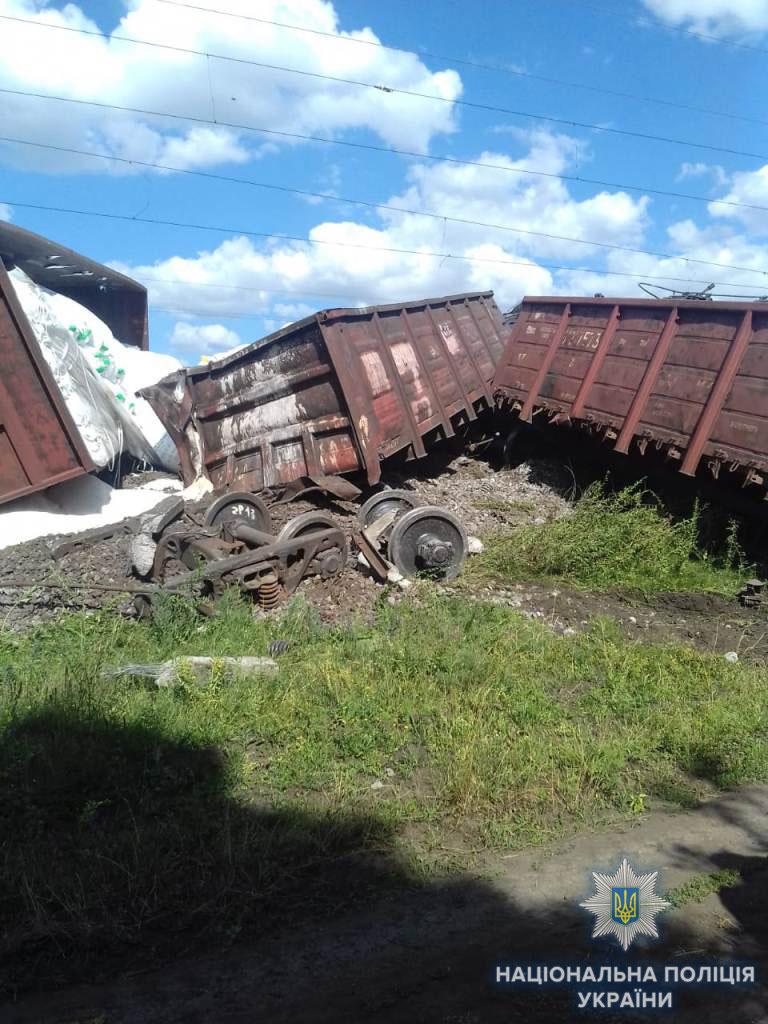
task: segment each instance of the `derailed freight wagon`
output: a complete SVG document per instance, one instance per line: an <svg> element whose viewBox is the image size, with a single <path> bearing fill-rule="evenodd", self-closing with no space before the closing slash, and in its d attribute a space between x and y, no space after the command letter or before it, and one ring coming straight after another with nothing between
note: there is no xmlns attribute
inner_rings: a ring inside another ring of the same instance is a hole
<svg viewBox="0 0 768 1024"><path fill-rule="evenodd" d="M505 339L505 329L491 291L367 308L333 309L316 313L224 358L174 374L143 392L177 445L186 484L201 475L210 478L216 492L280 489L300 481L346 496L358 491L339 475L364 471L370 485L380 480L380 461L399 452L410 458L422 457L437 440L450 437L493 406L491 382Z"/></svg>
<svg viewBox="0 0 768 1024"><path fill-rule="evenodd" d="M550 423L586 427L620 452L645 454L649 447L663 451L682 473L691 476L705 465L716 479L722 469L737 474L741 482L766 488L768 469L768 305L758 302L726 302L677 299L636 299L525 297L495 374L493 388L497 403L529 423L536 414Z"/></svg>
<svg viewBox="0 0 768 1024"><path fill-rule="evenodd" d="M0 222L0 503L76 478L96 469L35 336L7 272L18 267L36 284L71 298L104 320L127 343L141 349L147 348L147 292L139 283L50 240L10 224Z"/></svg>

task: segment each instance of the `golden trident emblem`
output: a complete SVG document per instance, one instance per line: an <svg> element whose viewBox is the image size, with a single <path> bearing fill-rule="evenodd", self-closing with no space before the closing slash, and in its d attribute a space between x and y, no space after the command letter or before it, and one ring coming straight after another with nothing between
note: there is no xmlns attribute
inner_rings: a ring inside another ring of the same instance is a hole
<svg viewBox="0 0 768 1024"><path fill-rule="evenodd" d="M638 893L637 888L613 888L613 918L625 925L638 918Z"/></svg>

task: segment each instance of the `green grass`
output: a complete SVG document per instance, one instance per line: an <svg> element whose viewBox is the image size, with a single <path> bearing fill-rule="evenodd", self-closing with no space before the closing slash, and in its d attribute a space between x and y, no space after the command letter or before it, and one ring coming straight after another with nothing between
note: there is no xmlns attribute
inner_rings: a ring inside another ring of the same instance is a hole
<svg viewBox="0 0 768 1024"><path fill-rule="evenodd" d="M661 798L690 803L702 784L722 786L768 777L768 670L671 646L629 644L609 621L575 637L562 637L506 608L437 597L428 586L417 586L409 599L394 608L382 602L375 625L323 630L303 603L295 602L278 621L253 621L249 606L227 598L215 619L202 620L180 600L166 602L154 624L129 622L108 611L67 617L23 636L0 633L0 983L26 985L40 974L94 972L93 961L202 941L220 941L338 903L340 878L345 899L413 881L456 862L456 848L521 847L649 808ZM211 686L159 691L130 679L100 679L102 668L187 654L262 654L277 636L294 641L276 676L229 680L217 671Z"/></svg>
<svg viewBox="0 0 768 1024"><path fill-rule="evenodd" d="M719 892L725 888L731 888L742 883L742 877L739 871L732 869L725 869L712 873L695 876L685 884L664 894L665 898L671 903L673 907L679 908L691 903L699 903L711 895Z"/></svg>
<svg viewBox="0 0 768 1024"><path fill-rule="evenodd" d="M698 515L675 522L665 515L652 495L636 486L608 494L600 485L593 485L583 495L571 514L546 524L525 526L501 536L489 538L485 552L472 572L517 581L540 579L558 581L577 588L600 590L627 588L645 591L709 591L730 595L736 592L750 569L744 565L733 527L721 554L714 557L698 547Z"/></svg>

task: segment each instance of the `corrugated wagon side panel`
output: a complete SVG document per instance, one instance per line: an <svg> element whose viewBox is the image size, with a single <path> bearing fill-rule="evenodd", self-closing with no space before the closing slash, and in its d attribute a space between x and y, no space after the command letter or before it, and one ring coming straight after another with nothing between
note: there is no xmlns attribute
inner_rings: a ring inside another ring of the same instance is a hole
<svg viewBox="0 0 768 1024"><path fill-rule="evenodd" d="M479 411L492 406L491 380L503 346L504 328L491 292L356 310L330 310L318 316L354 424L371 484L380 478L379 460L404 450L411 457L423 456L432 440L453 435L459 423L476 419Z"/></svg>
<svg viewBox="0 0 768 1024"><path fill-rule="evenodd" d="M373 317L349 318L323 322L323 333L350 410L356 433L370 474L380 455L384 458L406 444L410 431L409 417L410 403L403 397L400 377L394 368L392 345L380 332L373 332Z"/></svg>
<svg viewBox="0 0 768 1024"><path fill-rule="evenodd" d="M738 329L740 318L729 313L707 308L681 308L678 313L677 329L639 424L639 434L682 447L687 447L700 419L720 370Z"/></svg>
<svg viewBox="0 0 768 1024"><path fill-rule="evenodd" d="M0 263L0 418L0 503L85 474L94 468L83 442L46 363L5 270Z"/></svg>
<svg viewBox="0 0 768 1024"><path fill-rule="evenodd" d="M649 363L663 330L666 318L663 310L649 317L648 312L630 308L621 309L621 315L604 361L591 390L585 406L585 413L591 420L607 422L614 426L621 426L630 409L632 402L646 375Z"/></svg>
<svg viewBox="0 0 768 1024"><path fill-rule="evenodd" d="M558 328L565 306L559 307L554 304L544 306L530 305L524 306L500 359L494 379L494 386L513 397L522 398L534 397L539 392L535 382L545 366L553 342L558 342Z"/></svg>
<svg viewBox="0 0 768 1024"><path fill-rule="evenodd" d="M221 360L187 370L143 391L177 443L186 481L191 482L201 468L217 489L274 487L303 478L325 478L364 469L371 484L380 478L380 460L402 451L410 457L423 456L434 441L454 434L458 426L493 406L491 381L508 333L490 292L355 309L335 309L319 312Z"/></svg>
<svg viewBox="0 0 768 1024"><path fill-rule="evenodd" d="M768 312L753 315L751 340L742 358L731 387L713 427L706 449L708 455L738 462L768 471Z"/></svg>
<svg viewBox="0 0 768 1024"><path fill-rule="evenodd" d="M705 458L717 473L719 465L768 472L768 311L762 304L630 299L526 298L493 380L497 398L516 403L522 418L529 419L535 410L544 410L551 418L582 423L600 431L622 452L628 452L634 440L642 451L650 440L668 450L683 472L691 475Z"/></svg>

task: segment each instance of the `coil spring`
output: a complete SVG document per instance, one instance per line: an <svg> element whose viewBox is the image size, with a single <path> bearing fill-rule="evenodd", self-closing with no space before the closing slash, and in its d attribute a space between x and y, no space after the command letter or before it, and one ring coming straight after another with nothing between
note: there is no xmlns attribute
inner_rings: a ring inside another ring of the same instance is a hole
<svg viewBox="0 0 768 1024"><path fill-rule="evenodd" d="M268 647L268 654L273 657L283 654L290 649L291 643L289 640L280 639L271 641Z"/></svg>
<svg viewBox="0 0 768 1024"><path fill-rule="evenodd" d="M276 575L272 574L264 577L258 589L257 596L259 606L264 609L271 609L275 607L279 600L279 582Z"/></svg>

